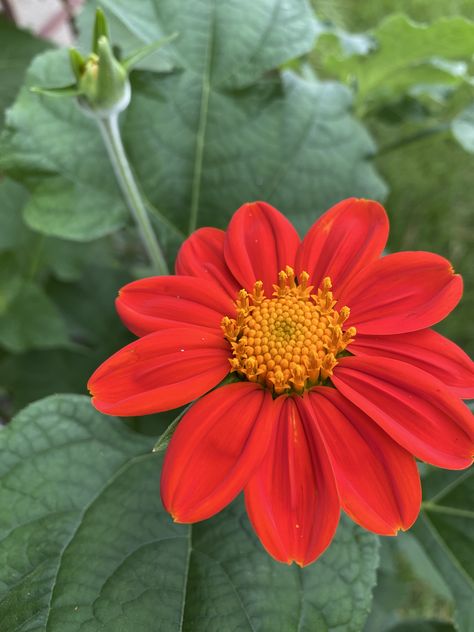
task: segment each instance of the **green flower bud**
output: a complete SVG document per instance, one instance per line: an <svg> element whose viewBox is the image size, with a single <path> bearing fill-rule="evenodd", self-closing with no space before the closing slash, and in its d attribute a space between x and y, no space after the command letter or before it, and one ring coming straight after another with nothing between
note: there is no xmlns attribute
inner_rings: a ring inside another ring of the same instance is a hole
<svg viewBox="0 0 474 632"><path fill-rule="evenodd" d="M97 53L91 53L84 62L81 74L78 81L78 85L81 105L90 110L95 114L101 116L107 116L112 113L119 112L127 108L130 98L130 87L126 70L115 57L107 37L103 35L97 40Z"/></svg>
<svg viewBox="0 0 474 632"><path fill-rule="evenodd" d="M159 41L143 46L121 62L115 56L111 46L108 26L104 13L97 8L92 40L92 51L87 57L83 57L77 50L71 48L69 52L71 66L75 79L75 83L62 87L52 87L48 88L36 87L31 88L32 91L43 95L60 97L75 96L83 110L89 115L100 118L105 118L117 114L125 109L129 105L131 92L128 76L131 69L143 59L152 54L164 45L176 38L177 34L175 33Z"/></svg>

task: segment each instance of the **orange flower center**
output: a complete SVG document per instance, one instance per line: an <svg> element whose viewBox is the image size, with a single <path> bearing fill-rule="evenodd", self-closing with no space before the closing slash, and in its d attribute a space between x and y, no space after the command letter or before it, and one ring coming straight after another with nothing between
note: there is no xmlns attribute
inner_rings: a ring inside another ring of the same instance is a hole
<svg viewBox="0 0 474 632"><path fill-rule="evenodd" d="M332 284L329 277L325 278L316 294L312 293L314 286L308 285L309 275L303 271L297 280L292 268L288 266L278 274L278 285L274 285L273 298L265 298L262 281L257 281L251 294L242 288L235 303L236 318L224 317L221 326L232 348L231 369L252 382L258 382L272 390L276 395L293 392L300 394L306 389L325 382L332 374L338 357L353 340L356 332L354 326L344 330L343 325L351 312L346 305L338 311L334 308L336 302L331 291Z"/></svg>

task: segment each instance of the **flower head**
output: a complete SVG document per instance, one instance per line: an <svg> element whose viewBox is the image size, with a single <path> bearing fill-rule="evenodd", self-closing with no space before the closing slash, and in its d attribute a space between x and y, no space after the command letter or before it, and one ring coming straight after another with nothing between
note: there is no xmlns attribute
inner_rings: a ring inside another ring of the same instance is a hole
<svg viewBox="0 0 474 632"><path fill-rule="evenodd" d="M474 448L474 427L469 410L459 399L474 396L473 362L454 344L429 328L453 310L462 295L462 281L445 258L426 252L404 252L381 257L388 235L388 222L384 209L377 202L348 198L331 208L315 223L301 242L289 220L263 201L244 205L235 213L226 232L213 228L200 228L185 241L178 255L175 276L141 279L122 288L116 307L126 326L141 338L110 357L92 376L89 383L95 407L108 414L139 415L171 409L198 398L179 424L165 456L161 484L162 502L177 522L196 522L216 514L243 489L250 521L267 551L279 561L304 565L314 561L332 541L341 508L363 527L388 536L411 526L419 511L421 492L415 457L443 468L460 469L471 465ZM237 381L214 389L230 372Z"/></svg>

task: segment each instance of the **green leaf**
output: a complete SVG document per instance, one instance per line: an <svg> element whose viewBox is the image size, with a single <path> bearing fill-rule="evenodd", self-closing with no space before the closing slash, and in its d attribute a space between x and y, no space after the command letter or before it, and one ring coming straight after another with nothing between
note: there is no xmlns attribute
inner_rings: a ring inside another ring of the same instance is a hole
<svg viewBox="0 0 474 632"><path fill-rule="evenodd" d="M13 101L23 81L25 72L33 56L49 47L48 43L35 37L28 32L20 29L10 22L0 16L0 37L1 47L0 70L0 128L3 124L3 112Z"/></svg>
<svg viewBox="0 0 474 632"><path fill-rule="evenodd" d="M142 4L139 11L134 11L131 5L116 5L109 4L106 8L107 21L111 40L115 49L120 53L119 59L127 58L144 45L151 45L158 39L163 39L170 34L162 31L156 36L157 31L160 27L157 21L157 14L153 15L153 9L148 0L146 4ZM179 67L179 60L173 48L166 47L155 54L138 62L138 68L160 72L168 72ZM81 49L90 51L90 34L94 27L96 12L99 3L95 3L93 7L86 6L80 13L77 18L79 26L79 44ZM100 6L104 6L101 2Z"/></svg>
<svg viewBox="0 0 474 632"><path fill-rule="evenodd" d="M451 125L453 134L456 139L464 149L470 153L474 153L474 104L472 104L462 112L453 120Z"/></svg>
<svg viewBox="0 0 474 632"><path fill-rule="evenodd" d="M231 630L339 631L360 631L368 610L377 559L377 539L344 519L333 544L317 563L302 570L276 563L264 551L251 530L240 500L214 518L193 527L174 524L161 507L158 489L160 458L150 453L154 440L133 434L119 421L97 414L87 399L76 396L54 396L28 407L0 433L0 502L3 508L0 524L0 619L6 631L110 632L144 630L223 632Z"/></svg>
<svg viewBox="0 0 474 632"><path fill-rule="evenodd" d="M197 225L226 225L231 214L245 201L264 198L291 216L301 230L306 229L322 211L339 199L350 195L381 198L386 191L369 160L375 149L369 135L352 117L350 91L335 82L307 81L288 71L281 73L277 69L288 60L311 50L315 30L311 11L304 0L290 0L282 7L279 0L266 0L258 5L252 0L227 5L201 0L181 8L172 0L156 0L139 5L123 1L101 3L105 11L123 23L119 41L127 28L130 34L124 39L135 48L175 31L180 36L166 47L179 61L179 69L166 75L134 72L132 105L123 116L122 123L126 146L144 192L158 210L155 214L162 234L168 235L171 244ZM38 231L71 239L86 240L113 232L129 220L93 121L86 119L72 103L47 100L23 91L9 116L1 163L13 177L23 180L33 194L25 210L26 221ZM37 58L28 74L29 85L62 85L67 64L62 51ZM94 12L94 3L87 3L86 12Z"/></svg>
<svg viewBox="0 0 474 632"><path fill-rule="evenodd" d="M0 316L0 345L12 352L21 352L31 348L38 349L70 346L65 323L57 308L40 287L32 282L24 281L19 281L15 287L15 292L8 302L7 308Z"/></svg>
<svg viewBox="0 0 474 632"><path fill-rule="evenodd" d="M216 90L209 93L204 110L176 109L175 103L201 103L201 79L191 73L160 78L155 76L135 77L135 98L127 114L130 127L125 129L132 158L148 197L158 203L175 217L184 232L193 230L195 224L225 227L231 215L244 201L264 199L286 213L303 233L330 204L349 196L382 197L385 189L366 158L376 150L367 133L350 115L351 99L349 92L341 84L308 81L286 70L282 75L261 82L258 87L236 93L234 97ZM144 155L156 155L158 176L150 174ZM189 127L196 131L192 134L183 134L183 117ZM179 190L172 184L180 179L185 184ZM151 112L150 117L144 119L142 113L145 108ZM128 129L133 129L135 144L128 135Z"/></svg>
<svg viewBox="0 0 474 632"><path fill-rule="evenodd" d="M457 607L456 621L461 632L470 632L474 627L474 611L472 607L472 599L474 588L474 510L474 472L472 469L463 473L435 471L424 480L426 492L428 489L427 498L423 504L423 513L413 528L413 532L435 566L445 579L453 595Z"/></svg>
<svg viewBox="0 0 474 632"><path fill-rule="evenodd" d="M93 261L95 265L106 267L113 267L116 263L112 255L111 244L105 240L97 240L86 244L57 239L36 233L23 223L22 211L28 200L28 194L23 187L8 179L4 179L0 184L0 253L10 251L9 256L16 260L15 272L18 276L21 272L25 277L30 279L38 277L44 282L46 276L52 273L55 277L64 281L74 281L80 278L85 267Z"/></svg>
<svg viewBox="0 0 474 632"><path fill-rule="evenodd" d="M421 84L440 84L455 85L467 79L468 63L474 52L474 23L462 17L442 18L429 25L415 23L402 15L394 15L386 18L373 32L376 45L369 54L347 56L329 53L326 59L324 51L325 38L335 39L335 35L326 35L321 38L314 56L328 73L356 86L358 107L364 110L399 96L412 87ZM448 62L465 62L455 64Z"/></svg>

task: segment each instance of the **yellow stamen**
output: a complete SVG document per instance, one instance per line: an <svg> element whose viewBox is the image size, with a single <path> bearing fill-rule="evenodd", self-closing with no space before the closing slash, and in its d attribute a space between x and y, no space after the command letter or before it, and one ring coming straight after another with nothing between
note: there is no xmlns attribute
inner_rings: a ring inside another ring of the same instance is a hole
<svg viewBox="0 0 474 632"><path fill-rule="evenodd" d="M265 297L263 289L263 282L261 281L257 281L254 286L253 292L252 295L252 301L254 305L259 305Z"/></svg>
<svg viewBox="0 0 474 632"><path fill-rule="evenodd" d="M241 289L238 294L238 297L235 303L237 310L241 310L248 311L250 306L248 293L245 289Z"/></svg>
<svg viewBox="0 0 474 632"><path fill-rule="evenodd" d="M222 321L223 332L231 347L232 355L229 359L231 369L252 382L257 382L265 386L277 395L285 393L301 393L315 385L323 383L331 376L341 354L354 339L356 332L354 326L344 330L343 326L349 317L350 311L347 305L335 310L336 301L333 296L331 279L326 276L316 294L312 294L313 286L308 285L309 274L303 270L296 281L294 270L289 265L278 274L278 284L274 286L273 298L266 298L262 281L257 281L251 294L241 289L235 302L236 312L234 318L225 315Z"/></svg>
<svg viewBox="0 0 474 632"><path fill-rule="evenodd" d="M307 372L310 385L314 385L316 384L320 374L321 364L321 359L318 355L315 349L310 349L308 356L303 359Z"/></svg>
<svg viewBox="0 0 474 632"><path fill-rule="evenodd" d="M317 305L320 312L324 315L332 315L334 304L335 306L336 302L333 298L333 293L330 291L332 287L332 283L330 277L325 277L322 283L322 287L317 290L317 295L311 295Z"/></svg>

